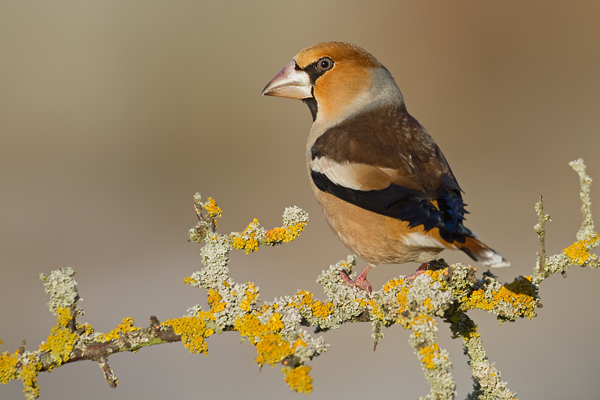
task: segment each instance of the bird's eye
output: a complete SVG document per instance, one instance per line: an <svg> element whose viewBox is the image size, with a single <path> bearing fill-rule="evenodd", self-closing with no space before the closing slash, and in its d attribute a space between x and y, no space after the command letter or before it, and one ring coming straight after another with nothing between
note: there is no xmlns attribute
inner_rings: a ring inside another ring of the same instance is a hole
<svg viewBox="0 0 600 400"><path fill-rule="evenodd" d="M317 63L317 66L320 71L324 72L330 70L333 66L333 60L328 57L324 57L320 59L319 59Z"/></svg>

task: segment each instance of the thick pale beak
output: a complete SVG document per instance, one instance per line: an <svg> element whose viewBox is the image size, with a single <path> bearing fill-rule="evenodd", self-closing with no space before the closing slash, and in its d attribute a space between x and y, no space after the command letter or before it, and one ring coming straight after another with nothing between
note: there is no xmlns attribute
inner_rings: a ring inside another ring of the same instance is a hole
<svg viewBox="0 0 600 400"><path fill-rule="evenodd" d="M313 97L312 92L312 85L309 77L306 72L296 69L296 65L295 61L291 61L288 65L275 76L262 91L262 95L284 97L298 99L304 99Z"/></svg>

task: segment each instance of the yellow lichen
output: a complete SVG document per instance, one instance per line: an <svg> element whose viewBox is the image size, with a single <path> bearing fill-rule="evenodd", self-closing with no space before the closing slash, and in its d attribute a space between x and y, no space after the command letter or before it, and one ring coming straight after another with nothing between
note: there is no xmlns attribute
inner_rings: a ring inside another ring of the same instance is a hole
<svg viewBox="0 0 600 400"><path fill-rule="evenodd" d="M416 328L420 325L425 325L430 324L434 326L436 326L437 325L434 319L428 316L422 314L417 316L413 318L409 327L412 329Z"/></svg>
<svg viewBox="0 0 600 400"><path fill-rule="evenodd" d="M268 364L273 365L281 361L294 353L293 349L289 342L283 340L279 334L267 333L262 336L260 341L256 342L256 348L258 355L255 360L260 365Z"/></svg>
<svg viewBox="0 0 600 400"><path fill-rule="evenodd" d="M93 334L95 330L94 330L92 326L86 323L84 325L83 323L84 333L85 335L89 335Z"/></svg>
<svg viewBox="0 0 600 400"><path fill-rule="evenodd" d="M244 230L242 233L235 232L228 236L233 248L244 250L246 254L256 251L260 245L276 245L289 242L295 240L300 234L306 224L305 222L300 222L283 227L279 227L266 231L260 228L258 220L255 218Z"/></svg>
<svg viewBox="0 0 600 400"><path fill-rule="evenodd" d="M405 282L401 279L393 279L384 285L383 290L387 292L401 288L396 297L397 303L394 305L397 307L396 312L397 317L396 321L390 320L389 317L390 313L382 308L374 299L354 299L353 302L358 302L361 307L367 307L371 316L378 320L383 322L386 326L395 323L399 323L403 325L406 323L406 319L402 316L401 311L407 307L408 303L406 295L408 293L408 289L403 286ZM386 308L392 308L390 304L386 304Z"/></svg>
<svg viewBox="0 0 600 400"><path fill-rule="evenodd" d="M23 391L27 399L34 399L39 397L39 387L37 383L37 376L42 367L42 365L34 354L29 354L20 361L19 362L18 350L14 353L4 352L0 354L0 383L5 384L14 379L18 379L22 380L24 388ZM22 365L21 369L17 372L17 365L18 363Z"/></svg>
<svg viewBox="0 0 600 400"><path fill-rule="evenodd" d="M600 240L600 236L595 232L591 237L588 237L583 240L574 243L563 251L569 258L573 264L583 265L591 259L595 260L599 259L596 256L589 253L588 249L597 245Z"/></svg>
<svg viewBox="0 0 600 400"><path fill-rule="evenodd" d="M213 220L216 228L217 225L216 220L217 217L221 217L223 211L219 208L214 199L209 197L207 201L204 205L204 208L207 210L208 214L208 218Z"/></svg>
<svg viewBox="0 0 600 400"><path fill-rule="evenodd" d="M258 234L256 230L256 226L258 225L258 219L255 218L244 230L241 235L238 233L232 233L229 237L232 241L232 246L237 249L244 250L246 254L258 250L258 246L259 244L257 238Z"/></svg>
<svg viewBox="0 0 600 400"><path fill-rule="evenodd" d="M408 287L404 286L402 286L396 297L397 305L399 311L404 310L408 308ZM398 323L402 323L405 319L406 318L403 318L401 314L398 315L400 315L396 322Z"/></svg>
<svg viewBox="0 0 600 400"><path fill-rule="evenodd" d="M304 347L308 346L307 345L302 339L298 338L294 343L292 346L293 349L297 349L295 348L301 346Z"/></svg>
<svg viewBox="0 0 600 400"><path fill-rule="evenodd" d="M120 334L140 330L140 328L134 326L134 321L132 317L123 318L122 323L118 325L115 329L111 330L108 334L99 334L98 340L102 342L107 342L111 340L118 339Z"/></svg>
<svg viewBox="0 0 600 400"><path fill-rule="evenodd" d="M267 242L268 244L285 243L295 240L300 234L303 230L306 223L304 222L300 222L295 224L284 227L280 227L267 231L266 236Z"/></svg>
<svg viewBox="0 0 600 400"><path fill-rule="evenodd" d="M372 300L368 302L368 304L371 310L371 315L375 317L379 320L384 321L385 317L385 315L384 311L377 303Z"/></svg>
<svg viewBox="0 0 600 400"><path fill-rule="evenodd" d="M220 312L224 310L227 304L225 302L221 302L222 298L222 296L216 291L212 289L209 289L208 294L208 303L210 304L212 313L216 313Z"/></svg>
<svg viewBox="0 0 600 400"><path fill-rule="evenodd" d="M214 330L206 328L206 318L208 313L201 312L196 316L190 317L188 316L180 318L170 319L162 323L163 326L170 326L176 334L181 336L181 340L184 345L192 354L203 353L208 357L208 347L204 339L214 334Z"/></svg>
<svg viewBox="0 0 600 400"><path fill-rule="evenodd" d="M435 359L442 359L448 361L447 357L440 355L439 350L439 346L437 342L432 345L423 347L419 351L420 355L424 357L420 360L425 366L425 367L429 369L434 369L436 366L434 362Z"/></svg>
<svg viewBox="0 0 600 400"><path fill-rule="evenodd" d="M441 284L440 289L445 291L447 287L447 283L443 277L448 274L448 268L443 268L445 269L437 270L427 270L423 272L424 274L429 275L432 280L432 285L434 282L438 282Z"/></svg>
<svg viewBox="0 0 600 400"><path fill-rule="evenodd" d="M255 303L258 296L258 292L255 288L254 284L250 283L249 284L249 288L245 292L246 296L240 303L240 308L245 311L250 311L250 307Z"/></svg>
<svg viewBox="0 0 600 400"><path fill-rule="evenodd" d="M360 308L361 307L365 307L371 303L372 301L373 300L369 301L367 299L362 298L358 299L354 299L351 301L359 303ZM374 302L373 303L374 305Z"/></svg>
<svg viewBox="0 0 600 400"><path fill-rule="evenodd" d="M57 324L51 328L51 332L45 342L39 346L39 350L48 352L57 366L69 360L70 354L79 335L71 332L67 326L71 318L70 310L67 308L58 308L57 310Z"/></svg>
<svg viewBox="0 0 600 400"><path fill-rule="evenodd" d="M37 376L42 366L41 362L39 362L33 354L28 356L25 361L25 364L21 370L18 377L22 380L24 388L23 391L27 399L35 399L39 397L39 387L37 381Z"/></svg>
<svg viewBox="0 0 600 400"><path fill-rule="evenodd" d="M309 394L312 390L312 378L309 374L311 367L302 365L295 368L284 367L282 370L285 375L285 380L292 390L294 390L299 393L305 392L303 393Z"/></svg>
<svg viewBox="0 0 600 400"><path fill-rule="evenodd" d="M0 383L5 384L17 377L17 370L15 366L18 361L18 353L4 352L0 354Z"/></svg>
<svg viewBox="0 0 600 400"><path fill-rule="evenodd" d="M432 299L428 298L423 301L423 306L428 310L429 310L433 309L433 305L431 304L431 300Z"/></svg>
<svg viewBox="0 0 600 400"><path fill-rule="evenodd" d="M466 297L461 305L461 310L480 309L487 311L492 311L495 307L510 306L515 316L524 317L531 319L536 315L535 310L537 303L537 291L531 283L531 277L521 277L515 279L512 283L503 285L498 291L494 291L487 295L483 289L474 290L470 295Z"/></svg>
<svg viewBox="0 0 600 400"><path fill-rule="evenodd" d="M247 336L249 341L254 345L265 335L271 332L278 333L284 326L281 320L282 315L278 313L275 313L266 324L262 324L256 315L248 314L237 318L234 327L242 336Z"/></svg>
<svg viewBox="0 0 600 400"><path fill-rule="evenodd" d="M404 285L404 279L393 279L384 284L383 289L386 293L388 293L394 290L398 287L400 287Z"/></svg>
<svg viewBox="0 0 600 400"><path fill-rule="evenodd" d="M313 300L313 294L306 291L302 290L297 292L292 302L289 302L288 305L297 308L306 308L310 309L311 313L315 316L323 319L333 313L334 305L332 302L323 302L319 300Z"/></svg>
<svg viewBox="0 0 600 400"><path fill-rule="evenodd" d="M241 336L246 336L250 343L255 345L258 354L255 360L261 366L267 364L273 366L277 363L282 362L285 358L294 354L297 346L306 346L306 343L299 338L293 343L284 340L280 332L284 326L281 320L283 315L276 313L265 323L261 323L257 316L252 314L248 314L238 318L235 323L234 328L239 332Z"/></svg>
<svg viewBox="0 0 600 400"><path fill-rule="evenodd" d="M184 284L193 285L197 284L197 281L194 279L190 277L187 277L183 279Z"/></svg>

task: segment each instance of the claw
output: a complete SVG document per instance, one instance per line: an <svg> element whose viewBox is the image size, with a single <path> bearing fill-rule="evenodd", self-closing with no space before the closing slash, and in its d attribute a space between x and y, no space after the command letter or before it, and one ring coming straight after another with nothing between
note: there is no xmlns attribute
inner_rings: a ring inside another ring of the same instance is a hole
<svg viewBox="0 0 600 400"><path fill-rule="evenodd" d="M423 263L413 274L405 278L405 281L413 281L415 278L423 273L428 270L428 263Z"/></svg>
<svg viewBox="0 0 600 400"><path fill-rule="evenodd" d="M372 288L371 284L367 280L367 276L368 272L372 269L372 265L367 265L367 267L358 275L352 281L349 277L345 272L340 272L340 276L347 285L360 288L370 293L372 292Z"/></svg>

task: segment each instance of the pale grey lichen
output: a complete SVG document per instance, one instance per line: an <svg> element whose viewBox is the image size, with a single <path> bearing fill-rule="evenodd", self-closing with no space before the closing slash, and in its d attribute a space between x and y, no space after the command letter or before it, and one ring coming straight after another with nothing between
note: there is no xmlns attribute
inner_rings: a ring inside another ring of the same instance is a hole
<svg viewBox="0 0 600 400"><path fill-rule="evenodd" d="M414 353L421 362L422 369L425 376L430 385L431 389L430 393L426 396L420 398L429 400L440 399L453 399L456 395L456 385L450 371L452 367L447 350L439 347L437 334L438 330L436 321L432 318L421 315L413 320L411 324L413 331L409 338L409 343L414 350Z"/></svg>
<svg viewBox="0 0 600 400"><path fill-rule="evenodd" d="M485 351L479 337L469 339L465 344L465 348L468 349L468 354L471 359L470 364L473 375L472 376L474 383L473 392L467 395L467 400L498 400L496 399L510 400L516 398L516 393L511 392L507 387L507 383L503 381L500 372L496 369L494 364L490 364L487 359Z"/></svg>
<svg viewBox="0 0 600 400"><path fill-rule="evenodd" d="M284 328L281 333L286 337L291 337L300 327L303 320L302 316L299 310L295 308L291 307L284 307L286 306L277 309L281 309L280 314L282 314L282 323L284 324ZM270 317L268 312L265 317L269 316Z"/></svg>
<svg viewBox="0 0 600 400"><path fill-rule="evenodd" d="M432 281L431 277L426 274L420 274L409 284L409 288L407 296L408 303L413 306L411 311L425 315L442 317L448 308L453 302L453 293L441 290L441 283L438 281ZM423 302L427 300L426 304Z"/></svg>
<svg viewBox="0 0 600 400"><path fill-rule="evenodd" d="M591 205L590 191L592 180L593 179L586 174L586 167L582 158L570 162L569 165L578 173L580 181L580 198L582 202L581 210L583 219L581 227L577 235L577 240L581 241L594 235L594 223L592 218Z"/></svg>
<svg viewBox="0 0 600 400"><path fill-rule="evenodd" d="M460 263L455 263L448 271L449 275L444 277L444 279L448 286L447 288L453 295L455 303L461 303L466 297L472 293L473 287L479 283L479 282L475 275L477 269ZM445 269L451 267L442 260L436 260L434 264L430 263L430 267L434 269Z"/></svg>
<svg viewBox="0 0 600 400"><path fill-rule="evenodd" d="M54 315L58 315L56 311L60 308L69 309L73 305L75 305L76 316L80 316L84 314L84 311L75 304L79 301L82 300L79 296L77 288L77 284L73 277L75 273L73 269L69 267L52 271L50 275L40 274L39 279L44 283L45 293L50 294L50 300L48 304L49 309Z"/></svg>
<svg viewBox="0 0 600 400"><path fill-rule="evenodd" d="M200 305L198 304L191 307L190 307L186 310L187 314L186 316L190 317L194 317L198 315L199 312L203 311L203 307Z"/></svg>
<svg viewBox="0 0 600 400"><path fill-rule="evenodd" d="M314 357L326 352L329 346L325 341L323 337L319 337L315 338L308 334L307 330L300 330L299 332L303 340L307 345L305 346L300 346L296 347L295 352L295 356L299 358L300 363L305 363L309 361ZM291 337L290 341L294 339Z"/></svg>
<svg viewBox="0 0 600 400"><path fill-rule="evenodd" d="M202 270L203 272L209 269L210 274L204 278L211 282L216 282L219 278L216 277L227 277L228 271L227 265L229 261L229 252L231 249L231 245L229 240L226 236L218 234L212 234L206 240L206 245L201 248L202 263L207 267Z"/></svg>
<svg viewBox="0 0 600 400"><path fill-rule="evenodd" d="M284 211L283 216L283 220L284 226L288 226L293 225L299 223L307 223L309 219L308 213L303 210L297 206L287 207Z"/></svg>
<svg viewBox="0 0 600 400"><path fill-rule="evenodd" d="M581 211L582 213L582 224L576 236L578 241L561 253L548 257L545 254L545 222L550 220L550 216L543 214L543 203L542 198L536 205L536 211L538 215L538 222L534 228L535 232L539 235L540 249L536 264L536 268L531 281L538 286L545 279L555 273L560 273L565 277L567 271L570 266L576 264L593 268L600 268L600 261L597 255L588 253L590 250L600 245L600 238L594 230L594 223L592 217L590 191L592 180L586 173L586 167L582 159L571 161L569 164L579 175L580 185L580 199L582 203Z"/></svg>
<svg viewBox="0 0 600 400"><path fill-rule="evenodd" d="M534 274L532 280L534 284L538 285L545 279L550 276L554 274L559 273L565 276L567 271L571 264L571 260L563 253L559 253L545 258L543 262L538 261L539 265L544 265L543 269L541 269Z"/></svg>
<svg viewBox="0 0 600 400"><path fill-rule="evenodd" d="M547 260L545 250L545 223L551 220L551 216L543 213L543 199L541 196L540 199L535 206L535 210L538 217L538 223L534 227L534 231L538 234L539 250L537 253L536 266L534 272L533 280L536 285L547 276L546 264Z"/></svg>
<svg viewBox="0 0 600 400"><path fill-rule="evenodd" d="M364 290L346 285L340 276L340 272L350 272L349 274L353 279L355 274L351 272L353 267L355 266L356 260L354 256L348 256L347 260L339 262L330 266L329 270L323 271L317 279L317 283L321 284L327 298L334 306L332 313L324 318L313 315L310 309L306 309L303 316L311 326L318 326L320 330L338 329L344 323L352 320L360 315L365 311L364 307L360 305L360 301L369 299L370 295Z"/></svg>
<svg viewBox="0 0 600 400"><path fill-rule="evenodd" d="M502 381L500 372L496 369L494 364L489 363L480 335L477 331L477 327L473 321L463 311L455 310L450 317L450 327L454 338L461 337L463 341L464 354L469 357L469 365L472 372L473 388L473 392L467 395L467 400L516 400L516 395L507 388L506 382Z"/></svg>
<svg viewBox="0 0 600 400"><path fill-rule="evenodd" d="M188 231L188 240L191 242L202 242L203 239L204 241L205 235L199 233L203 227L207 229L208 229L208 224L201 220L195 228L190 228Z"/></svg>

